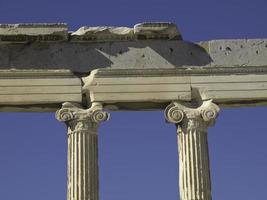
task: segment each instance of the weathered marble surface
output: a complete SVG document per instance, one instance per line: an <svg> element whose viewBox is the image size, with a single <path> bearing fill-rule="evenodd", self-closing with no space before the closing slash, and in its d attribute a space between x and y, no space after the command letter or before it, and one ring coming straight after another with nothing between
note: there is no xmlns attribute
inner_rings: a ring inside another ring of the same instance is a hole
<svg viewBox="0 0 267 200"><path fill-rule="evenodd" d="M30 24L0 24L0 42L17 43L29 43L34 41L45 42L60 41L83 42L91 42L114 41L132 41L138 39L153 39L178 40L182 39L181 35L177 28L175 24L171 23L162 22L160 23L141 23L134 26L134 28L122 27L105 26L91 27L85 26L80 28L74 32L68 32L68 28L66 24L61 23L53 24L44 23Z"/></svg>
<svg viewBox="0 0 267 200"><path fill-rule="evenodd" d="M189 65L192 66L202 66L209 65L211 60L205 49L192 43L184 41L154 40L140 40L136 41L130 41L87 43L61 42L63 43L31 43L26 45L24 44L0 44L0 69L7 69L11 68L20 69L69 69L75 72L88 72L97 68L141 68L172 68Z"/></svg>
<svg viewBox="0 0 267 200"><path fill-rule="evenodd" d="M267 39L230 39L228 40L213 40L204 42L200 42L199 45L205 48L209 55L212 61L209 66L230 66L228 67L237 66L267 66Z"/></svg>
<svg viewBox="0 0 267 200"><path fill-rule="evenodd" d="M23 105L40 105L39 108L46 107L54 107L55 104L60 105L62 102L67 101L81 103L82 99L82 83L81 79L68 70L33 70L29 71L25 70L0 70L0 106Z"/></svg>
<svg viewBox="0 0 267 200"><path fill-rule="evenodd" d="M132 109L158 108L172 100L190 101L196 98L203 100L214 99L216 103L231 105L247 105L247 102L266 103L267 97L267 39L214 40L197 43L181 40L181 35L177 27L170 23L141 23L132 28L122 27L83 27L73 33L69 33L65 24L46 24L0 25L0 36L11 37L9 41L0 39L0 68L2 75L0 79L3 84L7 83L7 75L13 85L0 85L0 93L2 97L0 102L4 109L10 109L10 106L30 105L35 109L36 105L51 105L52 110L57 105L67 100L82 103L86 99L81 90L82 84L87 85L90 91L102 94L87 94L88 99L90 95L93 100L101 100L116 104L119 103L120 108ZM131 88L122 84L115 86L101 86L103 80L97 79L100 85L96 87L85 82L83 84L81 79L89 75L95 69L101 69L114 70L113 75L127 85L132 75L136 77L131 84ZM64 71L60 76L57 70L66 70L71 73L74 83L70 82L71 88L67 83L57 88L56 84L52 87L48 87L43 84L41 76L54 81L63 81ZM19 88L20 83L17 79L28 82L34 78L33 84L41 82L42 91L30 85L23 85ZM44 40L46 36L58 36L67 37L67 40ZM210 74L203 75L201 70L211 70ZM184 73L192 71L191 76ZM35 72L41 70L41 75ZM124 91L124 96L119 92ZM152 82L146 83L149 79ZM85 88L83 93L87 93Z"/></svg>
<svg viewBox="0 0 267 200"><path fill-rule="evenodd" d="M179 182L180 200L211 200L211 183L210 176L209 157L208 146L207 131L208 127L214 124L220 108L210 100L202 103L199 107L195 108L185 106L177 102L173 102L166 107L165 116L167 121L176 125L177 129L177 137L179 157Z"/></svg>
<svg viewBox="0 0 267 200"><path fill-rule="evenodd" d="M51 41L49 42L56 41L64 41L68 40L68 29L67 24L62 23L54 24L45 24L39 23L41 24L0 24L0 44L1 42L12 43L24 43L36 41L41 41L39 42L47 41Z"/></svg>
<svg viewBox="0 0 267 200"><path fill-rule="evenodd" d="M205 66L209 67L216 66L223 66L227 67L240 66L267 66L267 39L252 39L250 40L218 40L203 42L199 43L200 45L185 41L153 40L124 41L110 42L86 43L65 42L43 43L36 42L25 44L12 44L0 43L0 69L8 69L12 68L19 69L68 69L75 72L83 72L87 73L92 70L98 68L121 68L125 69L130 68L175 68L185 66Z"/></svg>
<svg viewBox="0 0 267 200"><path fill-rule="evenodd" d="M93 27L82 27L74 32L69 32L66 24L4 24L0 25L0 69L68 69L75 72L83 72L87 73L96 68L158 68L175 68L185 66L222 66L226 67L239 66L267 66L267 39L248 39L226 40L214 40L196 43L181 40L182 37L176 25L169 23L139 23L132 28L124 27L109 27L105 26Z"/></svg>
<svg viewBox="0 0 267 200"><path fill-rule="evenodd" d="M176 25L172 23L162 23L158 22L160 23L144 23L136 24L134 27L134 33L138 39L168 39L172 40L174 39L178 40L182 39L182 36L178 29Z"/></svg>
<svg viewBox="0 0 267 200"><path fill-rule="evenodd" d="M204 67L222 66L224 67L263 66L267 66L267 39L249 39L227 40L214 40L196 43L181 40L182 36L177 27L171 23L142 23L134 26L134 28L120 27L82 27L74 32L68 32L67 24L28 24L0 25L0 69L67 69L74 72L87 73L97 68L131 69L134 68L144 69L149 68L173 68L189 66Z"/></svg>
<svg viewBox="0 0 267 200"><path fill-rule="evenodd" d="M114 41L133 40L134 38L134 33L132 28L124 27L110 27L106 26L92 27L87 27L85 26L72 33L71 34L71 41L79 42L90 41L94 42L97 41Z"/></svg>
<svg viewBox="0 0 267 200"><path fill-rule="evenodd" d="M166 69L98 69L91 72L89 76L83 79L83 92L91 101L100 102L104 102L108 105L116 105L115 109L130 108L132 103L136 102L135 109L143 109L147 106L142 102L150 102L149 108L160 108L160 105L173 101L189 102L194 101L205 101L213 98L215 103L229 107L233 104L238 104L244 106L255 103L267 102L267 67L261 67L196 67L191 67Z"/></svg>
<svg viewBox="0 0 267 200"><path fill-rule="evenodd" d="M56 117L58 120L66 123L68 130L68 177L67 196L67 200L99 200L99 191L98 158L98 127L101 122L108 120L109 114L101 109L103 108L101 104L94 104L88 109L84 109L75 105L71 103L64 103L61 109L56 112Z"/></svg>

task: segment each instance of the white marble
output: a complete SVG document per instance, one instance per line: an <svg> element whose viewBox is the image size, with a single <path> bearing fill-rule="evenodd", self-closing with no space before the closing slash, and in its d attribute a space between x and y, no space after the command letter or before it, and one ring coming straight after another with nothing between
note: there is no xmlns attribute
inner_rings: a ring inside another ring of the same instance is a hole
<svg viewBox="0 0 267 200"><path fill-rule="evenodd" d="M68 70L0 70L0 105L16 105L14 106L23 105L33 105L43 107L49 107L49 105L61 104L62 102L69 101L78 103L82 103L82 83L81 79ZM32 111L30 108L28 111Z"/></svg>
<svg viewBox="0 0 267 200"><path fill-rule="evenodd" d="M140 23L135 25L134 28L134 33L138 39L163 39L178 40L182 39L181 33L179 31L176 25L172 23L168 22L158 22L152 23L146 22L148 23Z"/></svg>
<svg viewBox="0 0 267 200"><path fill-rule="evenodd" d="M179 158L179 177L180 199L183 200L211 200L211 186L209 162L209 157L207 135L207 130L209 126L213 125L217 116L219 111L219 107L210 101L206 101L200 106L196 108L187 107L177 102L173 102L166 108L165 112L165 116L167 121L175 124L177 128L177 135Z"/></svg>
<svg viewBox="0 0 267 200"><path fill-rule="evenodd" d="M64 41L68 40L68 29L67 24L61 23L52 24L44 23L38 23L34 24L0 24L0 42L19 43L42 41L42 42L47 41Z"/></svg>
<svg viewBox="0 0 267 200"><path fill-rule="evenodd" d="M124 27L111 27L107 26L89 27L85 26L80 28L76 31L72 33L71 34L71 41L79 42L86 41L93 41L91 42L98 41L108 41L133 40L134 38L134 33L132 28Z"/></svg>
<svg viewBox="0 0 267 200"><path fill-rule="evenodd" d="M60 121L65 122L68 128L68 173L67 196L67 200L99 200L99 181L98 158L98 134L97 130L100 122L108 120L109 114L102 110L102 105L94 103L89 109L83 109L74 104L68 103L64 103L61 109L56 112L56 118Z"/></svg>

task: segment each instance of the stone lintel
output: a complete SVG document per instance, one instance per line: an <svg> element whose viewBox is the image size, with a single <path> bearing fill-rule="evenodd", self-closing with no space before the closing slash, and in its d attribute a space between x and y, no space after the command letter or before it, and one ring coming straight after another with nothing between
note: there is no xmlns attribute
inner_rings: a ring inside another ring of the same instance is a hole
<svg viewBox="0 0 267 200"><path fill-rule="evenodd" d="M0 103L0 110L23 110L43 111L57 108L62 102L69 101L82 103L81 78L85 79L84 93L94 101L100 100L106 102L106 106L116 109L163 109L172 99L187 102L197 99L205 100L214 99L214 102L226 107L234 107L256 105L266 105L267 100L266 95L267 43L267 39L215 40L197 43L180 40L152 39L130 41L124 37L125 41L108 41L96 40L92 42L58 41L49 43L36 41L32 43L10 43L0 42L0 92L1 96ZM134 30L114 27L109 29L103 28L103 34L109 35L110 30L118 35ZM16 25L0 25L0 29L16 29ZM32 25L17 25L17 29L30 30ZM45 25L49 29L57 28L64 29L65 25L56 25ZM89 34L85 28L83 33L75 33L83 38L83 34ZM91 81L88 82L86 76L91 73ZM94 34L101 35L97 27ZM21 83L29 82L27 87ZM44 25L35 25L41 29ZM51 82L50 86L44 85ZM37 89L37 85L43 88ZM65 82L68 77L70 81ZM116 84L118 80L122 81ZM105 84L108 79L109 83Z"/></svg>
<svg viewBox="0 0 267 200"><path fill-rule="evenodd" d="M139 40L137 41L96 42L79 42L43 43L15 44L0 44L0 69L8 69L12 68L19 69L67 69L75 72L84 73L88 73L94 69L101 68L132 68L173 68L186 65L203 66L210 64L210 59L205 49L195 45L194 43L178 40Z"/></svg>
<svg viewBox="0 0 267 200"><path fill-rule="evenodd" d="M84 82L83 91L91 101L103 102L107 105L116 105L115 109L127 108L126 104L130 105L135 102L135 110L139 102L139 109L144 109L142 102L147 102L154 103L155 108L150 104L150 109L154 109L171 101L180 101L184 102L197 101L204 101L213 99L215 103L231 107L231 104L242 106L252 103L258 103L267 102L267 67L205 67L201 68L197 67L185 67L187 68L167 69L130 69L126 70L120 69L101 69L95 70L87 77L82 79Z"/></svg>
<svg viewBox="0 0 267 200"><path fill-rule="evenodd" d="M169 102L174 101L190 102L196 100L203 101L211 99L222 107L236 107L267 104L267 67L219 67L201 68L192 66L188 67L172 69L100 69L92 71L90 75L82 74L75 74L68 70L0 70L0 111L25 111L42 112L53 111L60 107L61 103L68 101L83 104L86 100L83 96L87 98L87 102L102 102L106 108L117 110L125 110L129 109L136 110L144 110L163 109Z"/></svg>
<svg viewBox="0 0 267 200"><path fill-rule="evenodd" d="M63 102L68 101L72 102L81 103L82 101L82 95L81 91L82 85L81 79L79 77L68 70L0 70L0 101L1 109L5 110L6 108L15 107L21 108L22 112L24 108L28 108L29 111L34 110L38 107L42 111L53 109L55 105L59 105Z"/></svg>
<svg viewBox="0 0 267 200"><path fill-rule="evenodd" d="M267 66L267 39L230 39L224 40L215 40L200 42L199 45L207 51L212 61L210 64L212 66L223 66L236 67L241 66L239 67L248 66Z"/></svg>
<svg viewBox="0 0 267 200"><path fill-rule="evenodd" d="M249 40L221 40L202 42L198 44L181 40L146 40L124 41L118 41L110 42L106 41L84 42L69 42L71 41L49 43L43 42L24 43L18 44L0 43L0 69L50 69L67 69L75 72L84 73L88 73L94 69L101 68L126 69L134 69L175 68L195 66L204 67L243 67L258 66L263 67L267 66L267 39L253 39Z"/></svg>

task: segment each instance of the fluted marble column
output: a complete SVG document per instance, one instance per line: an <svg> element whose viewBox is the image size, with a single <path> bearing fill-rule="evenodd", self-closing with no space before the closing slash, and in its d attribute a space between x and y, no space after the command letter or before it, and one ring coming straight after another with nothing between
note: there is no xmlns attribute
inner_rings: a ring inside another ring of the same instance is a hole
<svg viewBox="0 0 267 200"><path fill-rule="evenodd" d="M73 104L69 103L64 103L61 109L56 112L56 118L61 121L65 122L68 128L68 177L67 200L99 200L98 154L98 135L97 130L99 123L108 119L110 115L102 110L102 105L96 103L92 104L91 108L87 109L83 109Z"/></svg>
<svg viewBox="0 0 267 200"><path fill-rule="evenodd" d="M194 108L190 108L182 105L177 102L173 102L166 108L165 112L165 116L167 121L176 124L177 128L177 134L179 158L179 177L180 199L183 200L211 200L211 186L209 162L209 158L207 136L207 131L208 127L214 124L217 115L219 111L219 107L210 101L205 101L200 107Z"/></svg>

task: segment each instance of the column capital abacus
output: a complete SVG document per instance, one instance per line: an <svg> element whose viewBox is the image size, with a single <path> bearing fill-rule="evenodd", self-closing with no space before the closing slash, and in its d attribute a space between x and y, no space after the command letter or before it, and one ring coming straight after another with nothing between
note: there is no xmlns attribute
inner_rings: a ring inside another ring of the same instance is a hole
<svg viewBox="0 0 267 200"><path fill-rule="evenodd" d="M204 101L201 106L197 107L198 108L193 108L185 106L178 102L173 102L166 107L165 112L165 118L168 122L176 124L182 128L191 129L206 128L213 125L220 109L217 105L212 102L212 100L208 100L210 101Z"/></svg>
<svg viewBox="0 0 267 200"><path fill-rule="evenodd" d="M82 108L78 105L68 102L62 104L62 108L60 109L56 112L56 116L57 120L64 122L68 125L69 129L68 133L79 131L87 131L88 129L97 131L96 130L100 122L102 122L108 120L110 115L107 112L103 111L103 107L102 104L98 103L92 103L92 106L88 109L84 109Z"/></svg>

